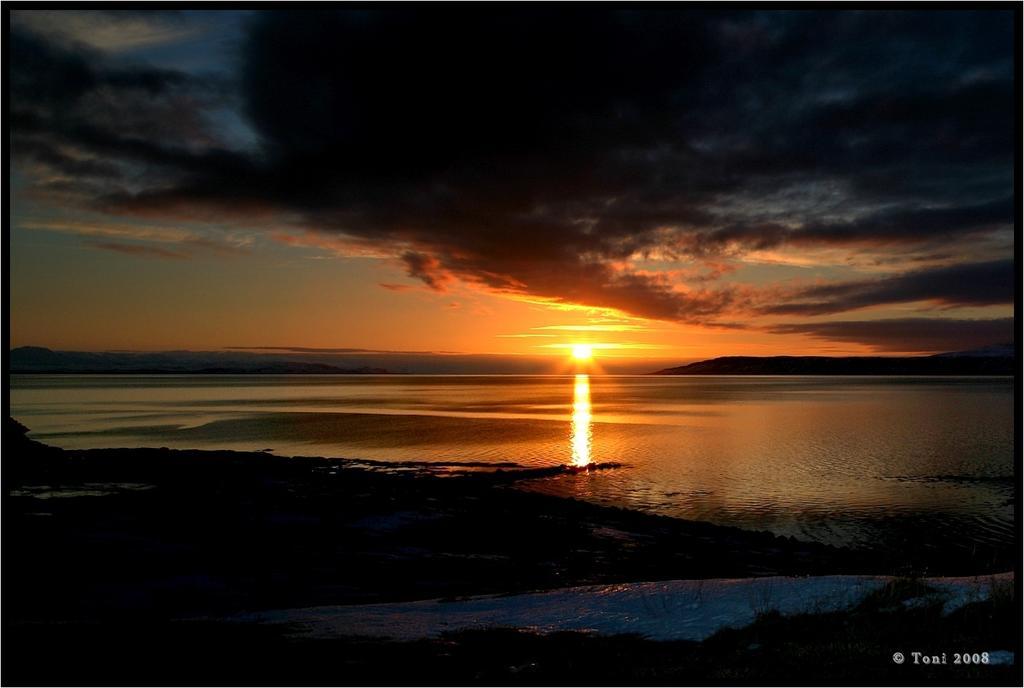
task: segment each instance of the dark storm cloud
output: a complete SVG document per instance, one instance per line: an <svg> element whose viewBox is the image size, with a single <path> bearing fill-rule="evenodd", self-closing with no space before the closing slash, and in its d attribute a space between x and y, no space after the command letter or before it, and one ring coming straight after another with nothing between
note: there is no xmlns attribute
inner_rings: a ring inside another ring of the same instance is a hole
<svg viewBox="0 0 1024 688"><path fill-rule="evenodd" d="M1014 340L1014 322L1012 318L990 319L985 320L955 319L906 318L862 321L841 321L785 324L772 327L769 331L779 334L803 334L830 341L849 343L860 343L870 345L880 352L931 352L964 350Z"/></svg>
<svg viewBox="0 0 1024 688"><path fill-rule="evenodd" d="M439 291L456 279L494 290L621 310L646 317L706 323L750 307L751 295L736 287L681 289L667 278L638 271L630 261L643 256L689 264L766 248L832 246L864 251L897 245L909 253L952 246L1012 228L1014 123L1013 12L710 12L663 10L614 11L539 7L258 13L249 27L236 83L219 89L174 72L106 66L93 55L18 35L12 52L14 151L81 181L80 192L93 206L117 213L229 216L272 211L299 218L302 227L369 245L398 259L410 275ZM205 128L203 115L227 98L236 99L261 142L258 151L230 150ZM836 299L854 303L887 297L867 286L845 285ZM934 282L916 285L923 298L946 302ZM98 159L116 169L74 169ZM910 289L895 276L888 289ZM1004 298L1001 290L973 302ZM813 306L816 294L798 295Z"/></svg>
<svg viewBox="0 0 1024 688"><path fill-rule="evenodd" d="M401 259L406 266L409 275L422 281L429 287L437 291L443 291L445 283L451 280L451 276L441 266L439 261L431 256L410 251L402 255Z"/></svg>
<svg viewBox="0 0 1024 688"><path fill-rule="evenodd" d="M874 279L821 284L799 289L787 295L787 302L763 308L762 312L772 314L822 315L843 312L873 306L920 301L931 301L944 306L982 306L1013 303L1016 283L1013 260L1003 260L982 263L960 264Z"/></svg>
<svg viewBox="0 0 1024 688"><path fill-rule="evenodd" d="M933 208L898 209L872 214L853 222L811 223L794 232L789 240L795 243L809 244L822 243L855 243L859 241L872 241L880 245L913 243L923 241L933 242L972 236L1011 226L1013 222L1014 200L1012 196L975 204Z"/></svg>
<svg viewBox="0 0 1024 688"><path fill-rule="evenodd" d="M55 177L75 182L62 188L80 192L97 204L104 195L127 193L180 183L198 173L227 174L242 167L251 170L251 162L218 148L204 121L204 112L225 102L216 82L170 70L110 65L89 50L48 43L32 34L15 31L8 37L10 59L9 81L12 152L16 159L41 167L43 179Z"/></svg>
<svg viewBox="0 0 1024 688"><path fill-rule="evenodd" d="M938 245L944 241L952 241L990 233L1013 225L1014 201L1012 196L976 204L947 207L913 208L898 208L867 214L854 220L814 221L788 226L775 222L736 224L694 235L683 249L693 253L717 254L734 244L761 250L786 246L803 247L826 246L866 246L883 247L915 245Z"/></svg>

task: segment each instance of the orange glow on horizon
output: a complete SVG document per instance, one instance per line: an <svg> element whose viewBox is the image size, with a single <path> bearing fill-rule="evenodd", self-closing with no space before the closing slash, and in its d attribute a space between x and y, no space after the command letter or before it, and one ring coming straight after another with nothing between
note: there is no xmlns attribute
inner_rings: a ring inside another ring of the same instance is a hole
<svg viewBox="0 0 1024 688"><path fill-rule="evenodd" d="M586 362L591 360L593 356L593 347L588 344L575 344L572 348L572 355L575 360L581 362Z"/></svg>

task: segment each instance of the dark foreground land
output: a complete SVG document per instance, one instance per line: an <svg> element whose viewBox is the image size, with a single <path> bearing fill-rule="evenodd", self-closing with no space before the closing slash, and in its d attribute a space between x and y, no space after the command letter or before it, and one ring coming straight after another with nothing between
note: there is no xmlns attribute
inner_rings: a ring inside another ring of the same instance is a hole
<svg viewBox="0 0 1024 688"><path fill-rule="evenodd" d="M581 633L538 634L513 628L451 633L440 638L398 642L353 636L316 640L295 640L277 627L232 625L198 621L147 621L5 626L3 682L8 685L652 685L1021 685L1020 665L953 665L953 653L1014 649L1019 645L1020 612L1009 586L993 598L944 615L940 603L929 606L905 606L906 582L899 582L850 611L790 616L767 613L747 628L723 630L704 642L653 641L633 636L603 636ZM913 665L910 653L916 649L949 657L947 665ZM893 652L902 650L909 659L901 666L892 661Z"/></svg>
<svg viewBox="0 0 1024 688"><path fill-rule="evenodd" d="M1009 553L980 562L932 553L853 552L756 533L602 507L515 489L522 481L540 479L552 471L483 470L467 465L434 469L412 464L388 467L341 460L277 457L260 453L177 451L156 449L63 451L32 442L13 421L6 429L4 463L4 684L149 684L608 683L912 682L1013 683L1020 672L1013 667L896 667L891 652L918 647L930 652L1014 649L1019 641L1019 613L1010 590L943 616L939 605L901 605L912 582L894 586L851 612L785 617L765 613L751 628L724 631L701 643L497 630L459 633L433 640L393 642L351 636L326 640L299 639L274 628L217 622L222 615L271 609L510 593L583 584L667 579L844 573L957 575L991 573L1013 568Z"/></svg>

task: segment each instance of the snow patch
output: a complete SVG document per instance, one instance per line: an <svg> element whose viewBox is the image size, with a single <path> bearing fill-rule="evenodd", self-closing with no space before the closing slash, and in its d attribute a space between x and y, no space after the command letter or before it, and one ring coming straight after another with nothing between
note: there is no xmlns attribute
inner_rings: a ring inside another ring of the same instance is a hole
<svg viewBox="0 0 1024 688"><path fill-rule="evenodd" d="M231 617L233 621L288 625L291 633L305 637L324 638L348 635L374 636L405 640L436 636L449 631L506 627L527 629L539 632L576 631L604 634L635 634L656 640L704 640L723 628L749 626L761 612L775 611L785 614L825 612L847 608L890 581L892 577L842 575L800 578L782 577L738 579L682 580L578 587L516 595L472 597L455 601L432 600L397 603L316 607L267 611ZM923 583L947 596L946 612L985 598L996 581L1013 580L1012 572L995 576L923 579Z"/></svg>

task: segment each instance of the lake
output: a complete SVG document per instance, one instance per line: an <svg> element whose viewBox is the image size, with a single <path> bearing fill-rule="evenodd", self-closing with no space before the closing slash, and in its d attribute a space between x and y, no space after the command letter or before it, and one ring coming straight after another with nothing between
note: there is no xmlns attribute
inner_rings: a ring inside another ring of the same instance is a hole
<svg viewBox="0 0 1024 688"><path fill-rule="evenodd" d="M527 466L621 462L623 467L532 481L531 489L602 503L841 545L899 547L908 543L973 552L1013 547L1014 403L1012 378L537 376L186 376L10 375L11 415L31 429L31 437L65 448L152 446L268 450L284 455L314 455L392 461L515 463Z"/></svg>

